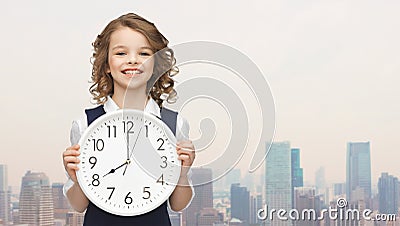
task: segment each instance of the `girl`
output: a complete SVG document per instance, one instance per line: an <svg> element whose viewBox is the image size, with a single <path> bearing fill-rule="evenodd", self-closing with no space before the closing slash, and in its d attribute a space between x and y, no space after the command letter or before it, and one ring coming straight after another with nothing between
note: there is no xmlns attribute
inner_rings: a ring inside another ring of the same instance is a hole
<svg viewBox="0 0 400 226"><path fill-rule="evenodd" d="M139 16L129 12L110 22L96 39L94 43L92 78L93 84L90 88L91 94L104 113L111 112L121 108L129 108L142 110L160 116L163 101L173 102L176 97L176 92L173 87L175 82L170 77L178 73L175 62L173 51L167 47L168 41L158 30L154 24ZM87 114L91 110L87 110L85 115L73 122L70 139L73 146L67 148L63 153L63 163L69 178L64 187L64 192L73 208L80 213L86 210L84 225L170 225L167 209L167 202L147 214L131 217L123 217L110 214L100 209L91 203L85 195L78 184L76 175L80 147L77 144L81 135L88 126ZM170 208L175 211L181 211L190 203L194 193L188 173L190 167L193 163L195 156L193 143L187 139L189 128L187 121L182 118L177 114L176 121L177 152L182 164L182 169L178 184L168 200Z"/></svg>

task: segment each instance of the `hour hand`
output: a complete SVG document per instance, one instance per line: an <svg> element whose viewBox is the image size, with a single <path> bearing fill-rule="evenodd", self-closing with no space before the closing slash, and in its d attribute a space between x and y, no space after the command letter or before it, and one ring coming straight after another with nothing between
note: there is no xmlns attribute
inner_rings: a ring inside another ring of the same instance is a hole
<svg viewBox="0 0 400 226"><path fill-rule="evenodd" d="M130 160L126 160L124 163L119 166L115 168L110 170L108 173L103 176L104 177L110 174L116 173L114 172L125 165L129 164L130 162Z"/></svg>
<svg viewBox="0 0 400 226"><path fill-rule="evenodd" d="M108 173L103 176L104 177L115 172L115 169L111 169Z"/></svg>

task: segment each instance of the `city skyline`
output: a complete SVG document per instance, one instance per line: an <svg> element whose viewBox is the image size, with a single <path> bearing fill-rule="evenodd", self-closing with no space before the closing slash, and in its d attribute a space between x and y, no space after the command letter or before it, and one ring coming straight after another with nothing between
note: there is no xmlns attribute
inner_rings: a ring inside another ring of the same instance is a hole
<svg viewBox="0 0 400 226"><path fill-rule="evenodd" d="M265 176L270 179L266 182L266 189L272 191L266 193L264 203L277 208L288 208L281 206L289 199L295 199L295 204L290 203L290 208L294 208L300 211L303 209L312 208L318 210L331 203L339 197L346 196L346 190L344 185L326 185L327 189L320 189L330 193L328 195L316 193L317 187L300 186L293 189L286 189L283 185L291 182L297 175L292 175L287 178L287 172L291 171L292 166L298 167L296 162L302 153L290 147L290 142L280 142L272 145L273 148L270 157L267 161L275 163L268 168ZM192 176L194 183L203 185L199 187L195 187L196 195L192 205L182 215L183 222L209 222L216 221L220 222L236 218L244 222L254 222L254 212L261 208L261 199L262 192L251 186L242 185L244 177L237 182L237 177L231 182L230 191L224 191L230 193L231 215L226 215L218 209L214 209L219 206L211 200L216 200L214 195L217 187L222 188L212 183L204 184L204 182L210 180L212 173L211 169L203 168L205 169L195 169ZM61 219L66 219L73 220L68 217L73 213L69 211L62 193L62 184L51 182L45 173L27 171L23 179L22 188L20 195L22 202L18 207L23 209L27 206L32 205L33 201L32 197L40 193L40 203L45 205L43 214L37 216L46 216L47 223L50 219L48 215L54 207L54 221L61 222ZM397 214L396 210L400 201L400 184L398 178L388 173L382 172L378 182L379 184L379 191L371 196L371 201L364 201L363 196L364 191L359 192L359 187L355 191L359 193L355 197L346 197L347 201L353 206L362 206L359 208L370 208L376 211L378 210L376 206L379 201L379 209L380 213ZM357 155L364 152L367 143L351 143L349 147L350 152L356 150L353 154L356 159L361 158ZM3 173L8 166L0 164L2 183L7 183L7 173ZM26 216L24 221L28 222L27 219L35 220L35 217L30 213L25 213L20 210L17 216L22 217ZM174 226L178 224L180 216L172 213L171 220L175 220ZM286 190L293 193L283 198L283 194ZM243 210L243 206L248 206L249 213ZM237 175L241 172L236 170L232 175ZM292 159L293 153L298 156L294 160ZM356 160L351 160L352 164L358 164ZM279 171L278 175L270 170ZM49 201L52 192L53 201ZM308 225L298 222L298 225ZM11 219L9 220L15 220L15 216ZM272 173L275 177L270 177ZM352 171L351 167L347 168ZM289 170L285 169L289 166Z"/></svg>

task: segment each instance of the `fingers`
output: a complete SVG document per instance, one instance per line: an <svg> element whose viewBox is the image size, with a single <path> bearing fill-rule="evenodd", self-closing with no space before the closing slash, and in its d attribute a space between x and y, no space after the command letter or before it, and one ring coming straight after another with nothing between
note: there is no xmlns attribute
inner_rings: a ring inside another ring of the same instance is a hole
<svg viewBox="0 0 400 226"><path fill-rule="evenodd" d="M188 140L184 140L186 141L181 141L177 143L177 149L178 159L181 160L182 160L182 165L185 166L190 166L193 164L195 157L195 150L194 146L192 142Z"/></svg>
<svg viewBox="0 0 400 226"><path fill-rule="evenodd" d="M67 164L72 163L77 164L81 161L76 157L72 156L66 156L65 155L64 160L66 163Z"/></svg>
<svg viewBox="0 0 400 226"><path fill-rule="evenodd" d="M76 145L71 146L67 148L66 149L64 152L64 153L70 151L77 151L81 148L80 147L77 143Z"/></svg>
<svg viewBox="0 0 400 226"><path fill-rule="evenodd" d="M78 170L79 170L79 169L77 165L78 164L68 163L67 166L67 168L71 170L76 170L74 171Z"/></svg>
<svg viewBox="0 0 400 226"><path fill-rule="evenodd" d="M79 145L75 145L66 149L63 153L64 166L65 165L66 167L68 163L75 163L75 164L79 163L79 159L77 158L80 154L79 149Z"/></svg>
<svg viewBox="0 0 400 226"><path fill-rule="evenodd" d="M80 169L79 168L78 165L80 161L78 158L79 154L80 156L79 147L80 149L79 145L73 145L75 146L68 147L63 153L63 160L64 166L68 174L73 181L76 181L76 171Z"/></svg>

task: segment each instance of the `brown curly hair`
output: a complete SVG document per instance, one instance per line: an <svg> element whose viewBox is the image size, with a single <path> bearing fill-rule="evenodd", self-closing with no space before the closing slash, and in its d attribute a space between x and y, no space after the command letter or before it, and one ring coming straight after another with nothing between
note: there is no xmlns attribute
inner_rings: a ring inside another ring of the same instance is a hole
<svg viewBox="0 0 400 226"><path fill-rule="evenodd" d="M168 47L169 42L158 30L154 24L139 16L133 13L128 13L117 18L110 22L92 44L94 50L91 62L93 66L91 80L92 84L89 90L93 97L94 101L98 104L104 104L109 95L113 96L114 90L112 75L107 73L107 69L109 68L108 59L108 55L110 39L113 32L122 27L128 27L143 34L147 39L154 53L154 64L153 73L147 84L147 91L161 108L164 100L170 103L175 102L177 94L174 88L174 82L171 77L177 74L180 70L175 66L176 62L173 50Z"/></svg>

